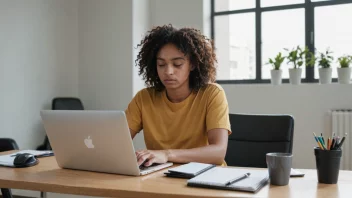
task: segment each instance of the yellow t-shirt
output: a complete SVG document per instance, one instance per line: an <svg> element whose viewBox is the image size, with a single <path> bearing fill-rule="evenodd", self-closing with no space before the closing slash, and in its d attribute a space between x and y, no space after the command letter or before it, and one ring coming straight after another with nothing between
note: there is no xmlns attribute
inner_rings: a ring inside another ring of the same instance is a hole
<svg viewBox="0 0 352 198"><path fill-rule="evenodd" d="M187 149L206 146L208 143L207 132L212 129L219 128L227 129L231 133L229 118L228 104L225 93L220 85L213 83L202 88L197 92L192 92L184 101L177 103L173 103L167 98L166 91L158 92L153 88L146 88L139 91L129 104L125 112L130 129L137 132L143 129L146 146L148 150L179 149Z"/></svg>

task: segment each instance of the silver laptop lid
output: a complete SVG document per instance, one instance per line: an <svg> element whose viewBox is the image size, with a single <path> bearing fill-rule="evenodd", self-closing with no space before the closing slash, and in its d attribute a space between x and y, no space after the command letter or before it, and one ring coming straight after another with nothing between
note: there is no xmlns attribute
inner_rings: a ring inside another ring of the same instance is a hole
<svg viewBox="0 0 352 198"><path fill-rule="evenodd" d="M140 171L138 165L133 144L125 114L123 111L104 111L82 110L42 110L41 115L45 130L55 155L58 165L63 168L122 174L129 175L140 175Z"/></svg>

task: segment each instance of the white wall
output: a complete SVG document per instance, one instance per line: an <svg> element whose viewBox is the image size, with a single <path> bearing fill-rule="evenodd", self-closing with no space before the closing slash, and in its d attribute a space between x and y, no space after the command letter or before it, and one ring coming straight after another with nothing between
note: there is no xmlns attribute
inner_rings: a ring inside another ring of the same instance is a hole
<svg viewBox="0 0 352 198"><path fill-rule="evenodd" d="M34 0L30 1L26 0L0 0L0 137L14 138L22 149L34 149L44 141L44 132L39 113L41 109L50 108L52 98L58 96L77 96L78 90L77 81L78 71L77 67L78 63L77 32L77 0Z"/></svg>
<svg viewBox="0 0 352 198"><path fill-rule="evenodd" d="M132 42L133 37L132 30L132 9L133 1L127 0L98 0L79 0L78 18L79 56L79 96L87 109L124 110L133 96L132 73L133 64L132 57L133 57Z"/></svg>
<svg viewBox="0 0 352 198"><path fill-rule="evenodd" d="M133 68L132 72L133 80L133 96L140 90L144 88L145 84L141 76L138 75L139 72L138 65L135 64L135 61L140 50L140 47L137 48L137 46L145 36L147 31L151 28L151 14L150 9L151 5L150 0L133 0L133 26L132 30L133 36L133 58L132 56ZM144 140L143 131L136 135L133 141L135 149L138 150L146 148Z"/></svg>
<svg viewBox="0 0 352 198"><path fill-rule="evenodd" d="M177 28L188 27L192 27L196 28L209 35L211 34L208 28L205 32L203 27L209 27L209 20L204 20L204 14L210 17L210 7L207 3L208 1L210 6L210 0L177 0L178 1L172 0L151 0L151 5L150 9L151 15L151 25L154 26L167 24L171 24ZM202 10L204 8L209 9L209 10ZM203 6L203 1L205 3Z"/></svg>
<svg viewBox="0 0 352 198"><path fill-rule="evenodd" d="M143 39L147 32L151 28L150 21L151 16L150 11L150 0L133 0L133 25L132 29L133 37L132 46L133 44L133 55L132 59L133 67L132 73L133 79L133 95L134 95L140 90L145 87L145 84L141 76L138 75L139 71L138 67L135 63L135 61L140 50L140 47L137 48L137 45L139 45L142 39Z"/></svg>

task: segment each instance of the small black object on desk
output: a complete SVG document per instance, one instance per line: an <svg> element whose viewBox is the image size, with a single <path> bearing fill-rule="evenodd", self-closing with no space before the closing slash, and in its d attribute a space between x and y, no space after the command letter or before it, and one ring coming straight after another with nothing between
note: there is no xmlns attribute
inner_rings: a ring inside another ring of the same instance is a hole
<svg viewBox="0 0 352 198"><path fill-rule="evenodd" d="M39 161L33 154L27 153L20 153L22 154L17 154L15 158L14 159L14 166L17 167L28 167L33 166L39 163Z"/></svg>

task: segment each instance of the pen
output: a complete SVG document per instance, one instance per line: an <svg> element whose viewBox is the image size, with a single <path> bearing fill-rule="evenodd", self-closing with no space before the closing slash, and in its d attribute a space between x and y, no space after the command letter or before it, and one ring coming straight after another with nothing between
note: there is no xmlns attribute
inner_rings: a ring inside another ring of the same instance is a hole
<svg viewBox="0 0 352 198"><path fill-rule="evenodd" d="M343 137L340 143L336 146L336 150L340 149L345 139L345 137Z"/></svg>
<svg viewBox="0 0 352 198"><path fill-rule="evenodd" d="M333 146L333 150L335 150L337 145L338 145L338 140L336 136L335 138L334 141L335 139Z"/></svg>
<svg viewBox="0 0 352 198"><path fill-rule="evenodd" d="M344 141L346 136L347 136L347 132L344 137L341 139L340 143L336 146L336 150L340 149Z"/></svg>
<svg viewBox="0 0 352 198"><path fill-rule="evenodd" d="M335 150L341 141L340 137L339 135L336 139L335 146Z"/></svg>
<svg viewBox="0 0 352 198"><path fill-rule="evenodd" d="M334 149L335 139L333 137L330 150L333 150Z"/></svg>
<svg viewBox="0 0 352 198"><path fill-rule="evenodd" d="M250 173L247 173L242 176L238 178L235 178L225 183L227 184L224 185L229 185L241 180L250 176Z"/></svg>
<svg viewBox="0 0 352 198"><path fill-rule="evenodd" d="M321 135L322 142L325 146L325 141L323 137L322 132Z"/></svg>
<svg viewBox="0 0 352 198"><path fill-rule="evenodd" d="M322 137L318 137L318 139L320 142L323 148L323 150L326 150L325 144L323 142Z"/></svg>
<svg viewBox="0 0 352 198"><path fill-rule="evenodd" d="M320 143L320 142L316 136L317 135L313 132L314 137L316 141L318 144L319 147L321 147L319 148L323 150L323 148L321 144Z"/></svg>

